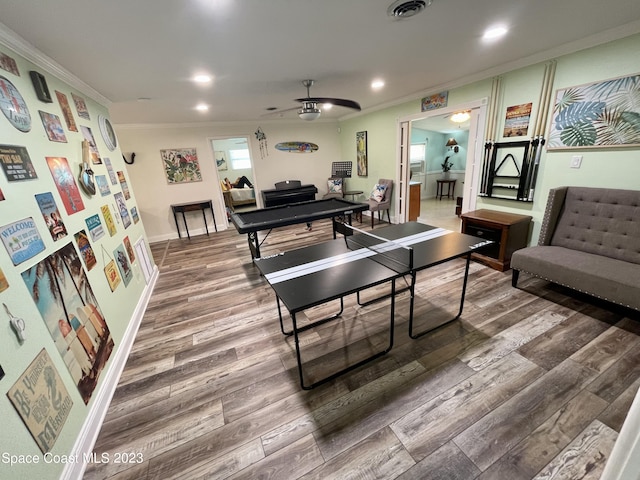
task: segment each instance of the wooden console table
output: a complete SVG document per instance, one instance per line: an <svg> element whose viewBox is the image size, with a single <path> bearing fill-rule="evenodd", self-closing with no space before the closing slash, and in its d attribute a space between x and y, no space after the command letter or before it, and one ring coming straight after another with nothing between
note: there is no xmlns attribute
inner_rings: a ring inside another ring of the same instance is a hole
<svg viewBox="0 0 640 480"><path fill-rule="evenodd" d="M436 197L441 200L444 195L448 198L454 198L456 181L455 179L437 179L437 192ZM446 196L444 193L444 185L447 185L447 189Z"/></svg>
<svg viewBox="0 0 640 480"><path fill-rule="evenodd" d="M188 238L190 238L188 227L185 216L185 212L201 210L205 224L206 234L209 235L207 221L205 212L207 208L211 210L215 230L217 233L217 227L215 219L215 215L211 200L204 200L202 201L190 202L178 204L172 204L171 207L179 237L182 238L181 235L177 217L177 213L181 213L182 215L185 228Z"/></svg>
<svg viewBox="0 0 640 480"><path fill-rule="evenodd" d="M527 246L530 224L533 217L529 216L483 209L462 214L462 232L497 242L482 254L474 253L473 258L499 271L509 270L512 253L517 250Z"/></svg>

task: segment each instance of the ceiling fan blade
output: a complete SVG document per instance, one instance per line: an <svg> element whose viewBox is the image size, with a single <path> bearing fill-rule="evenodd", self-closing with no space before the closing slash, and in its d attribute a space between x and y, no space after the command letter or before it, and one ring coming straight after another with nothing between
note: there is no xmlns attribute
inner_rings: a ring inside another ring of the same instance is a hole
<svg viewBox="0 0 640 480"><path fill-rule="evenodd" d="M307 98L295 99L295 101L302 102L315 102L321 104L326 103L330 103L337 106L341 106L353 109L360 111L361 109L360 105L356 102L352 100L335 98L314 97Z"/></svg>
<svg viewBox="0 0 640 480"><path fill-rule="evenodd" d="M296 111L300 109L300 106L290 108L277 110L270 111L261 115L264 118L280 116L283 114L290 112Z"/></svg>

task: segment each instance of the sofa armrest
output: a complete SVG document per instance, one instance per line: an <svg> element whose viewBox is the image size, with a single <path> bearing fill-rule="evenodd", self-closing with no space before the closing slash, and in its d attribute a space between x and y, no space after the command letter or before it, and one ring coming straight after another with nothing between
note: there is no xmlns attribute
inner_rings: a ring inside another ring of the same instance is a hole
<svg viewBox="0 0 640 480"><path fill-rule="evenodd" d="M541 231L539 236L538 245L542 246L551 244L551 240L555 231L559 217L563 208L567 191L569 187L564 186L549 190L549 195L541 227Z"/></svg>

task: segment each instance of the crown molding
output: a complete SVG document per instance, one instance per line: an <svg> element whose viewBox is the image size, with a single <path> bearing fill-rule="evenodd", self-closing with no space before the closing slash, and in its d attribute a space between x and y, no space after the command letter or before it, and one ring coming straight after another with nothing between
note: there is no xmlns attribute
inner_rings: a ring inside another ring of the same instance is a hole
<svg viewBox="0 0 640 480"><path fill-rule="evenodd" d="M40 51L15 32L2 23L0 23L0 44L9 48L29 61L68 84L80 92L102 105L108 108L112 102L90 86L78 78L49 57Z"/></svg>

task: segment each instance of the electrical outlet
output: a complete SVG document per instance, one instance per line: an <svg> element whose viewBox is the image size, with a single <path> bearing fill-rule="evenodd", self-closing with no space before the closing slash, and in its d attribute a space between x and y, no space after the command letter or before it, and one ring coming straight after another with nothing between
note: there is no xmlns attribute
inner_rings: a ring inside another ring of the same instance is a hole
<svg viewBox="0 0 640 480"><path fill-rule="evenodd" d="M572 168L576 168L576 169L581 167L582 158L584 158L580 155L576 155L572 156L570 167Z"/></svg>

